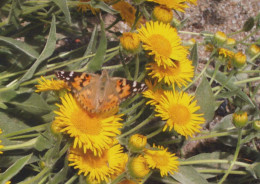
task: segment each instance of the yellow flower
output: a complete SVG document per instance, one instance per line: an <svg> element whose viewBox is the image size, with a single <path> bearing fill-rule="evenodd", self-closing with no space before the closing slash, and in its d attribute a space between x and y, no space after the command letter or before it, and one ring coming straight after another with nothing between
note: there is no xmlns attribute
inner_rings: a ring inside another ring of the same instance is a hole
<svg viewBox="0 0 260 184"><path fill-rule="evenodd" d="M77 5L78 7L78 11L85 12L89 9L91 10L92 14L96 15L96 13L97 13L101 10L99 9L91 8L93 7L89 4L79 4ZM92 0L78 0L81 2L89 2Z"/></svg>
<svg viewBox="0 0 260 184"><path fill-rule="evenodd" d="M184 136L187 138L189 136L191 137L194 133L199 132L200 132L200 124L204 124L205 120L202 116L204 114L195 114L196 111L200 109L200 107L196 105L197 101L193 101L194 97L195 96L191 96L184 92L178 92L174 90L173 92L171 91L165 91L158 105L156 105L155 111L159 113L155 115L167 121L165 126L163 130L164 131L169 127L170 132L171 131L173 127L175 131Z"/></svg>
<svg viewBox="0 0 260 184"><path fill-rule="evenodd" d="M219 55L224 57L227 58L231 59L234 55L234 52L231 51L227 49L223 48L219 48L218 51L218 53Z"/></svg>
<svg viewBox="0 0 260 184"><path fill-rule="evenodd" d="M175 66L175 61L182 61L186 59L188 52L187 48L181 45L181 40L177 33L176 29L170 26L170 24L165 24L161 22L155 22L151 21L146 23L146 27L143 26L139 29L138 30L140 38L143 43L143 46L144 50L147 50L149 55L153 55L154 57L155 62L160 66Z"/></svg>
<svg viewBox="0 0 260 184"><path fill-rule="evenodd" d="M163 80L165 84L172 85L176 84L179 88L183 86L187 86L188 83L191 82L194 75L194 68L191 61L187 59L186 59L181 62L177 61L175 61L175 66L170 66L164 67L156 65L158 64L152 63L148 64L146 68L146 69L152 71L147 75L149 75L153 78L157 78L159 82Z"/></svg>
<svg viewBox="0 0 260 184"><path fill-rule="evenodd" d="M143 135L139 134L135 134L131 136L129 140L129 149L134 152L137 152L143 150L143 149L146 145L147 141L147 137Z"/></svg>
<svg viewBox="0 0 260 184"><path fill-rule="evenodd" d="M62 89L66 89L69 90L69 88L65 82L61 80L53 80L53 77L51 80L45 79L42 75L41 78L42 80L39 79L38 81L39 85L35 85L35 87L38 89L34 91L37 92L39 92L52 90L57 91Z"/></svg>
<svg viewBox="0 0 260 184"><path fill-rule="evenodd" d="M247 112L240 111L233 114L233 122L234 126L238 128L242 128L246 125L248 121L248 117Z"/></svg>
<svg viewBox="0 0 260 184"><path fill-rule="evenodd" d="M2 145L0 145L0 149L1 149L5 146ZM0 134L2 134L2 130L0 128ZM2 150L1 152L0 150L0 154L3 154ZM2 142L0 139L0 144Z"/></svg>
<svg viewBox="0 0 260 184"><path fill-rule="evenodd" d="M53 111L58 115L54 121L57 127L60 127L60 131L69 135L74 138L73 148L80 147L78 148L83 148L84 152L88 149L94 152L94 155L100 155L104 149L108 149L110 144L113 142L113 138L119 134L121 134L119 130L123 125L117 121L123 120L120 117L123 115L115 115L105 116L101 114L90 114L81 107L75 100L71 94L66 94L61 100L63 105L58 105L60 111ZM59 128L56 129L59 130Z"/></svg>
<svg viewBox="0 0 260 184"><path fill-rule="evenodd" d="M188 7L188 6L185 1L187 0L148 0L146 1L151 1L157 3L161 5L164 5L169 8L174 9L178 11L184 12L184 9Z"/></svg>
<svg viewBox="0 0 260 184"><path fill-rule="evenodd" d="M125 157L123 152L122 154L123 149L120 144L116 144L109 148L103 151L103 152L100 156L96 156L91 150L87 150L85 154L81 149L77 149L71 148L69 154L68 159L71 163L68 165L74 167L74 169L79 169L78 174L79 176L81 173L85 176L87 176L88 180L92 182L91 183L104 181L108 182L111 175L120 170L120 164L124 161Z"/></svg>
<svg viewBox="0 0 260 184"><path fill-rule="evenodd" d="M142 155L139 155L139 156L131 158L130 162L128 164L128 169L130 176L137 179L139 178L143 178L150 172L150 168L149 170L148 165L145 159Z"/></svg>
<svg viewBox="0 0 260 184"><path fill-rule="evenodd" d="M168 175L168 172L172 174L178 169L179 161L176 160L179 158L174 155L176 154L173 154L167 151L167 147L166 149L162 146L157 146L153 145L153 148L159 149L157 150L145 150L144 158L145 158L150 168L155 169L159 169L162 177Z"/></svg>
<svg viewBox="0 0 260 184"><path fill-rule="evenodd" d="M173 17L173 13L171 9L161 5L162 6L156 6L153 11L153 15L155 19L164 23L169 23L171 22Z"/></svg>
<svg viewBox="0 0 260 184"><path fill-rule="evenodd" d="M120 42L122 46L126 51L133 52L138 51L139 48L141 43L140 44L140 40L137 33L125 32L120 38Z"/></svg>
<svg viewBox="0 0 260 184"><path fill-rule="evenodd" d="M111 179L113 180L116 179L119 175L126 171L126 165L128 161L128 154L126 153L122 153L120 160L121 159L122 159L118 167L118 170L115 171L113 175L112 173Z"/></svg>
<svg viewBox="0 0 260 184"><path fill-rule="evenodd" d="M135 13L136 15L136 10L132 5L127 2L123 1L120 1L116 3L111 6L120 13L120 15L125 22L131 27L134 25L136 18ZM139 27L140 22L138 21L136 24L137 27Z"/></svg>

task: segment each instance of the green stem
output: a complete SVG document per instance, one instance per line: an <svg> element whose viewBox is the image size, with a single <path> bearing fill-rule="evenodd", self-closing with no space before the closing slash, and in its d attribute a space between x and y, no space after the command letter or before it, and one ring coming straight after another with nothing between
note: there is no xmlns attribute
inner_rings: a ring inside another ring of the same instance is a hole
<svg viewBox="0 0 260 184"><path fill-rule="evenodd" d="M124 172L121 174L117 177L115 177L117 178L113 180L110 184L116 184L120 182L126 175L126 172Z"/></svg>
<svg viewBox="0 0 260 184"><path fill-rule="evenodd" d="M209 65L212 60L213 59L209 59L208 61L201 72L200 73L190 84L183 89L183 91L185 91L197 81L205 72Z"/></svg>
<svg viewBox="0 0 260 184"><path fill-rule="evenodd" d="M40 131L44 131L49 123L45 123L47 124L44 124L28 128L18 131L7 134L6 134L3 136L7 138L12 137L18 135L19 135L35 131L40 132Z"/></svg>
<svg viewBox="0 0 260 184"><path fill-rule="evenodd" d="M144 107L137 113L139 114L137 114L128 121L124 123L124 127L127 126L131 125L133 122L141 116L145 109L145 107Z"/></svg>
<svg viewBox="0 0 260 184"><path fill-rule="evenodd" d="M163 128L162 126L161 128L159 128L153 132L149 134L146 136L147 138L148 139L153 137L157 135L162 132Z"/></svg>
<svg viewBox="0 0 260 184"><path fill-rule="evenodd" d="M78 175L76 174L70 178L65 184L73 184L74 182L78 177Z"/></svg>
<svg viewBox="0 0 260 184"><path fill-rule="evenodd" d="M201 33L197 33L186 31L178 31L179 33L184 34L194 35L201 36L208 36L213 37L214 35L213 34Z"/></svg>
<svg viewBox="0 0 260 184"><path fill-rule="evenodd" d="M196 170L200 173L225 173L225 170L215 169L198 169ZM239 175L246 175L249 173L245 171L230 171L230 174Z"/></svg>
<svg viewBox="0 0 260 184"><path fill-rule="evenodd" d="M219 91L216 91L214 95L215 97L220 93L222 89L224 89L226 85L229 81L236 71L237 70L232 70L228 76L225 82L218 90Z"/></svg>
<svg viewBox="0 0 260 184"><path fill-rule="evenodd" d="M182 165L192 165L199 164L197 165L204 164L214 163L216 164L220 163L221 164L229 164L230 162L230 160L223 160L215 159L212 159L208 160L202 160L186 161L181 161L179 162L181 166ZM246 163L235 161L235 165L240 165L238 166L246 167L246 168L251 166L251 165Z"/></svg>
<svg viewBox="0 0 260 184"><path fill-rule="evenodd" d="M138 130L139 129L140 129L147 124L154 118L154 114L151 114L148 118L133 128L129 130L129 131L122 134L118 136L118 140L119 139L128 135Z"/></svg>
<svg viewBox="0 0 260 184"><path fill-rule="evenodd" d="M139 71L139 67L140 63L139 55L137 54L136 53L135 65L135 69L134 80L137 80Z"/></svg>
<svg viewBox="0 0 260 184"><path fill-rule="evenodd" d="M7 151L19 149L28 149L33 148L33 147L35 144L38 138L33 138L35 139L32 139L26 142L17 144L15 145L4 146L1 150L3 151Z"/></svg>
<svg viewBox="0 0 260 184"><path fill-rule="evenodd" d="M27 135L15 136L8 139L10 140L20 139L29 138L34 138L39 136L41 134L38 133L34 133L36 134L31 134Z"/></svg>
<svg viewBox="0 0 260 184"><path fill-rule="evenodd" d="M38 182L36 181L38 180L42 177L49 172L50 172L50 168L46 167L41 171L41 172L31 179L23 182L18 183L21 184L30 184Z"/></svg>
<svg viewBox="0 0 260 184"><path fill-rule="evenodd" d="M239 129L238 132L238 139L236 149L234 155L234 157L229 168L226 172L224 176L222 178L218 184L221 184L225 181L233 167L235 163L235 162L237 159L240 149L241 145L242 133L242 129Z"/></svg>
<svg viewBox="0 0 260 184"><path fill-rule="evenodd" d="M124 111L120 113L122 114L126 114L132 111L133 110L134 110L140 106L146 101L144 99L134 105L130 108L128 108Z"/></svg>

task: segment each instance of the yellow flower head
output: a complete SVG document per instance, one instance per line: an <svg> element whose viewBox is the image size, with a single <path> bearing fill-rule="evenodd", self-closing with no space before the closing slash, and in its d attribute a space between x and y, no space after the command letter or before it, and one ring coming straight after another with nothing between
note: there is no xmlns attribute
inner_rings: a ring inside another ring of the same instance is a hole
<svg viewBox="0 0 260 184"><path fill-rule="evenodd" d="M120 13L120 15L124 21L128 24L128 26L132 27L134 25L136 17L135 14L136 14L136 10L132 5L127 2L123 1L120 0L120 1L112 5L112 7ZM138 28L140 24L140 23L139 20L136 24Z"/></svg>
<svg viewBox="0 0 260 184"><path fill-rule="evenodd" d="M99 9L91 8L93 7L89 4L79 4L77 5L78 7L78 11L85 12L89 9L91 10L92 14L96 15L96 13L97 13L101 10ZM81 2L89 2L92 0L78 0Z"/></svg>
<svg viewBox="0 0 260 184"><path fill-rule="evenodd" d="M120 38L120 42L122 46L126 51L133 52L138 51L139 48L141 43L140 44L140 40L137 33L125 32Z"/></svg>
<svg viewBox="0 0 260 184"><path fill-rule="evenodd" d="M148 0L146 1L151 1L157 3L161 5L165 5L167 7L171 9L174 9L178 11L184 12L184 9L189 7L188 6L186 3L187 0L152 0ZM188 0L189 1L195 1L193 0Z"/></svg>
<svg viewBox="0 0 260 184"><path fill-rule="evenodd" d="M231 51L227 49L223 48L219 48L218 50L218 54L221 56L222 56L226 58L232 58L234 56L234 52Z"/></svg>
<svg viewBox="0 0 260 184"><path fill-rule="evenodd" d="M171 9L161 5L162 6L156 6L153 11L153 15L156 20L159 21L163 22L164 23L169 23L171 22L173 17L173 13Z"/></svg>
<svg viewBox="0 0 260 184"><path fill-rule="evenodd" d="M85 154L81 149L77 149L71 148L69 154L68 159L71 163L68 165L74 167L74 169L79 169L78 173L80 176L81 172L84 176L87 176L88 180L92 181L91 183L104 181L108 182L109 179L111 175L120 170L120 164L124 161L125 157L123 152L122 154L122 150L123 148L118 144L116 144L109 148L103 151L103 152L100 156L96 156L92 151L88 150L87 150Z"/></svg>
<svg viewBox="0 0 260 184"><path fill-rule="evenodd" d="M247 112L241 111L234 113L233 116L233 122L234 126L238 128L242 128L246 125L248 121L248 117Z"/></svg>
<svg viewBox="0 0 260 184"><path fill-rule="evenodd" d="M146 27L143 26L139 29L138 30L140 38L143 43L143 46L144 50L148 51L148 54L154 56L154 59L158 66L165 66L163 67L171 66L175 66L175 62L173 61L182 61L186 59L188 52L187 48L181 45L181 40L177 33L176 29L170 26L170 24L165 24L161 22L155 22L151 21L146 23Z"/></svg>
<svg viewBox="0 0 260 184"><path fill-rule="evenodd" d="M179 88L183 86L187 86L188 83L191 82L194 75L194 68L191 61L187 59L186 59L181 62L177 61L175 61L175 66L169 66L165 67L159 66L155 63L151 63L147 65L146 69L152 71L147 75L149 75L153 78L157 78L159 82L162 81L167 84L169 85L173 85L176 84Z"/></svg>
<svg viewBox="0 0 260 184"><path fill-rule="evenodd" d="M121 115L102 116L102 114L90 114L85 111L75 100L71 94L66 94L62 99L61 97L62 104L57 106L60 108L59 111L54 112L59 116L55 117L54 121L57 127L60 127L60 131L69 135L74 138L73 148L83 148L84 152L85 152L89 149L94 152L94 155L100 155L104 149L108 149L113 142L113 138L120 133L119 129L123 126L119 123Z"/></svg>
<svg viewBox="0 0 260 184"><path fill-rule="evenodd" d="M53 77L51 80L45 79L42 75L41 78L42 80L39 79L38 81L39 85L35 85L35 87L38 89L34 91L37 92L48 91L52 90L57 91L62 89L66 89L69 90L69 88L65 82L61 80L53 80Z"/></svg>
<svg viewBox="0 0 260 184"><path fill-rule="evenodd" d="M159 150L146 150L144 156L150 168L155 169L159 169L162 177L168 175L168 172L172 174L178 169L179 162L176 160L179 158L174 155L176 154L173 154L167 151L167 147L166 149L162 146L157 146L153 145L153 148L157 148Z"/></svg>
<svg viewBox="0 0 260 184"><path fill-rule="evenodd" d="M215 40L219 43L224 43L227 39L227 38L226 34L220 31L217 31L214 36Z"/></svg>
<svg viewBox="0 0 260 184"><path fill-rule="evenodd" d="M190 136L191 137L194 133L199 132L200 132L200 124L204 124L205 120L202 116L204 114L195 114L196 111L200 109L200 107L196 105L197 101L193 101L194 97L195 96L191 96L184 92L178 92L174 90L173 92L171 91L165 91L158 105L156 105L155 111L159 113L155 116L158 116L162 118L162 119L167 121L163 131L165 131L169 126L169 130L172 130L173 127L176 132L186 137Z"/></svg>
<svg viewBox="0 0 260 184"><path fill-rule="evenodd" d="M113 175L112 173L111 179L113 180L123 173L124 172L126 171L126 165L128 161L128 154L126 153L122 153L120 160L121 159L122 159L118 167L118 170L115 171Z"/></svg>
<svg viewBox="0 0 260 184"><path fill-rule="evenodd" d="M128 169L130 176L137 179L139 178L143 178L150 172L150 168L149 170L148 165L145 159L142 155L139 155L139 156L131 158L130 162L128 164Z"/></svg>
<svg viewBox="0 0 260 184"><path fill-rule="evenodd" d="M231 47L235 46L236 42L236 40L232 38L227 38L226 43L227 45Z"/></svg>
<svg viewBox="0 0 260 184"><path fill-rule="evenodd" d="M0 149L1 149L5 146L2 145L0 145ZM2 134L2 130L0 128L0 134ZM2 150L1 152L0 150L0 154L3 154ZM0 144L2 142L0 139Z"/></svg>

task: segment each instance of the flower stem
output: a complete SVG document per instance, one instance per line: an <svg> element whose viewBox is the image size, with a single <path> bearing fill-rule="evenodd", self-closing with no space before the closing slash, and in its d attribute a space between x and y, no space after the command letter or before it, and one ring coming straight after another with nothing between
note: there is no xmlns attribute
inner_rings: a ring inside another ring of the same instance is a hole
<svg viewBox="0 0 260 184"><path fill-rule="evenodd" d="M37 137L35 138L30 140L26 142L17 144L15 145L4 146L1 150L3 151L7 151L19 149L28 149L32 148L35 144L38 138Z"/></svg>
<svg viewBox="0 0 260 184"><path fill-rule="evenodd" d="M135 81L138 77L139 69L140 59L139 61L139 56L137 53L135 61L135 70L134 79Z"/></svg>
<svg viewBox="0 0 260 184"><path fill-rule="evenodd" d="M151 121L154 117L154 114L151 114L148 118L133 128L126 132L118 136L118 140L119 139L128 135L136 131L144 126L150 122L150 119Z"/></svg>
<svg viewBox="0 0 260 184"><path fill-rule="evenodd" d="M239 129L238 132L238 139L236 149L234 155L234 157L229 168L226 172L224 176L222 178L218 184L221 184L225 181L234 165L236 160L237 160L238 155L240 150L241 145L242 133L242 129Z"/></svg>
<svg viewBox="0 0 260 184"><path fill-rule="evenodd" d="M162 132L163 128L162 126L161 128L159 128L153 132L151 133L146 136L147 138L148 139L153 137Z"/></svg>

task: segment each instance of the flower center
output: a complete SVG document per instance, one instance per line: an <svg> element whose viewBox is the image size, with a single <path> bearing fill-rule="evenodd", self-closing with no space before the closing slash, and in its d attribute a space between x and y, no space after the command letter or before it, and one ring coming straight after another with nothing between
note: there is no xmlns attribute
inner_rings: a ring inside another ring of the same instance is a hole
<svg viewBox="0 0 260 184"><path fill-rule="evenodd" d="M168 40L164 37L158 34L155 34L149 37L150 44L154 51L158 52L158 54L159 54L166 57L170 57L172 51L171 46L171 45Z"/></svg>
<svg viewBox="0 0 260 184"><path fill-rule="evenodd" d="M100 132L102 128L101 125L101 121L99 118L92 116L94 117L89 116L89 114L83 110L82 109L78 109L74 111L71 116L71 121L78 131L79 131L85 134L92 135L98 135Z"/></svg>
<svg viewBox="0 0 260 184"><path fill-rule="evenodd" d="M171 118L175 121L173 122L176 123L180 125L184 125L188 122L190 121L190 116L191 116L189 111L186 106L185 106L178 104L179 105L175 105L170 108L170 114Z"/></svg>
<svg viewBox="0 0 260 184"><path fill-rule="evenodd" d="M168 164L169 162L168 157L165 156L161 154L159 154L160 150L157 154L153 155L153 159L156 163L157 166L164 166Z"/></svg>
<svg viewBox="0 0 260 184"><path fill-rule="evenodd" d="M100 158L99 156L94 156L92 152L89 151L85 154L83 155L87 155L89 156L84 156L84 162L89 165L93 168L101 168L108 165L108 163L107 165L108 161L107 152L103 152L103 153Z"/></svg>

